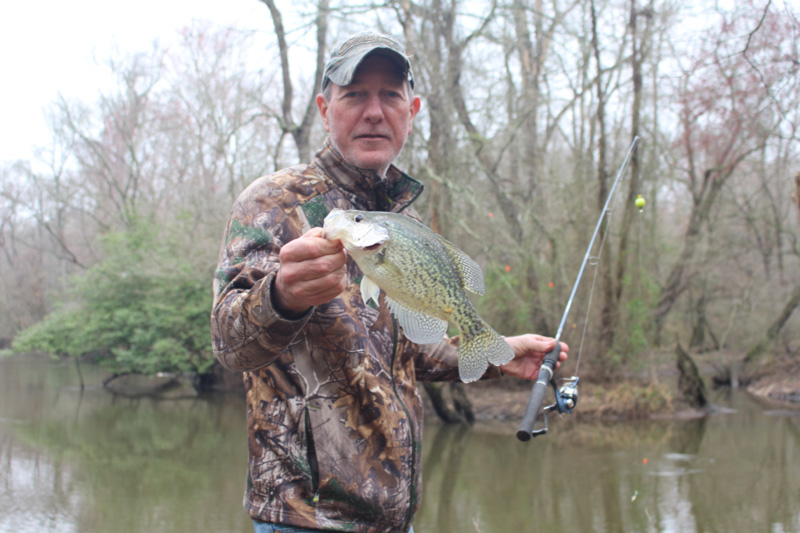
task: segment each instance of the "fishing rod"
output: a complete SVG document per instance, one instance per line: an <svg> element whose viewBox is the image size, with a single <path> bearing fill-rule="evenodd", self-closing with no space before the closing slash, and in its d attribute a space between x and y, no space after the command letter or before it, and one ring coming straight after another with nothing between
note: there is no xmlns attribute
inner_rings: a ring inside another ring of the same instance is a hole
<svg viewBox="0 0 800 533"><path fill-rule="evenodd" d="M555 337L555 346L544 358L540 368L538 377L532 388L531 394L522 420L516 435L519 440L525 442L536 436L547 434L547 413L556 410L559 414L570 414L577 404L579 379L577 375L568 378L562 387L558 387L553 376L560 353L560 339L574 299L586 266L589 261L594 244L618 184L631 157L638 140L637 135L632 142L610 190L584 257ZM553 388L556 402L542 409L542 404L549 384ZM540 410L542 411L543 425L540 429L533 429ZM605 241L605 232L601 246Z"/></svg>

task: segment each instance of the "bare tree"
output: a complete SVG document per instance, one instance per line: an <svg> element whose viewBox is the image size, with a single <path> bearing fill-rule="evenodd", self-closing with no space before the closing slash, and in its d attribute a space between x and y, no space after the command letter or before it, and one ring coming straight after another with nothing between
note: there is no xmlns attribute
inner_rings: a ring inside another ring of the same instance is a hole
<svg viewBox="0 0 800 533"><path fill-rule="evenodd" d="M633 272L661 287L653 315L646 318L658 329L693 334L692 347L749 345L752 339L782 339L786 347L797 330L798 228L790 221L800 213L790 202L787 184L797 171L800 96L796 14L771 2L747 2L716 10L720 21L713 31L693 32L683 43L673 36L680 5L652 0L570 0L467 3L463 0L392 0L382 3L312 0L291 7L272 0L261 0L268 12L270 47L256 49L249 33L197 24L182 31L182 42L170 49L159 47L108 61L117 85L94 102L58 100L53 104L53 143L38 160L3 169L0 282L6 310L20 311L4 327L10 332L39 318L50 309L49 293L65 286L69 275L99 260L101 235L149 221L170 237L199 270L210 268L230 203L251 180L278 167L308 160L321 132L314 103L330 38L368 26L405 38L424 105L400 162L429 189L418 205L430 225L470 253L485 267L488 297L479 301L488 319L511 333L524 329L552 335L618 162L634 134L643 140L622 190L601 263L603 311L590 317L589 340L600 353L624 354L633 305L645 297L630 289ZM635 213L632 198L648 191L646 217ZM757 317L741 326L744 314ZM657 47L674 46L668 55Z"/></svg>
<svg viewBox="0 0 800 533"><path fill-rule="evenodd" d="M305 104L302 108L302 116L299 122L294 121L295 93L290 66L290 47L287 41L287 33L281 12L274 0L260 0L268 7L272 19L279 50L281 75L283 86L283 91L280 111L269 112L278 119L283 136L290 135L294 140L298 156L298 162L311 161L311 149L310 142L312 126L317 115L316 102L317 90L320 86L322 79L327 47L328 23L330 8L330 0L319 0L317 7L315 20L316 32L316 69L312 86L305 100Z"/></svg>
<svg viewBox="0 0 800 533"><path fill-rule="evenodd" d="M784 77L779 69L773 70L772 78L763 80L750 69L746 57L730 48L737 44L733 38L737 33L737 20L723 20L718 36L706 44L704 54L685 72L680 90L681 102L681 145L685 187L691 198L691 206L679 256L673 264L663 286L655 314L655 320L658 330L681 294L687 289L693 276L692 262L708 221L724 188L751 156L764 148L770 136L776 133L778 116L772 112L770 89ZM761 46L770 47L775 43L763 42Z"/></svg>

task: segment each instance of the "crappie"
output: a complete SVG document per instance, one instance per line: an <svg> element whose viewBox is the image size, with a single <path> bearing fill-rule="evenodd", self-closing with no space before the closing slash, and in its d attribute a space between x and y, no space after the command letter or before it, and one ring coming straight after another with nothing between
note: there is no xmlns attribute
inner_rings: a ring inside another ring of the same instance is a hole
<svg viewBox="0 0 800 533"><path fill-rule="evenodd" d="M498 333L479 317L465 291L484 294L484 279L480 266L466 254L422 224L404 215L393 213L334 209L324 218L323 237L332 240L341 240L346 250L364 273L360 287L365 304L371 299L378 305L380 290L385 291L387 304L409 340L422 345L442 341L449 323L458 327L461 333L458 356L459 375L463 382L471 382L481 378L489 364L503 365L514 358L513 350Z"/></svg>

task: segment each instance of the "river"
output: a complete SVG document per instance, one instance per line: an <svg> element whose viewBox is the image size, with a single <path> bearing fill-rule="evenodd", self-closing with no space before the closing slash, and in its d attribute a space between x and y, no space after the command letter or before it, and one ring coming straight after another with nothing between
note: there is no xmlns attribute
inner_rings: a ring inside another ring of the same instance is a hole
<svg viewBox="0 0 800 533"><path fill-rule="evenodd" d="M714 399L736 411L700 420L635 423L585 423L573 419L552 421L549 435L524 443L516 441L514 423L478 423L472 428L447 426L427 420L423 448L424 495L414 523L415 533L596 532L800 532L800 410L760 404L741 392ZM253 532L241 505L247 456L243 399L232 393L197 397L179 389L162 399L117 397L100 387L104 374L97 368L81 366L87 388L81 392L75 364L31 356L0 358L0 532L21 533L48 531L89 533L190 532Z"/></svg>

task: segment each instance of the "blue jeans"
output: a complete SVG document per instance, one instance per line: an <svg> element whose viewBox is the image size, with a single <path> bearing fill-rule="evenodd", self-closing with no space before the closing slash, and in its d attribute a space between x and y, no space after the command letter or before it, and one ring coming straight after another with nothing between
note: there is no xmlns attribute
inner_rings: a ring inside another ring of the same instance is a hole
<svg viewBox="0 0 800 533"><path fill-rule="evenodd" d="M255 533L317 533L323 530L309 529L299 527L284 525L268 523L253 520ZM411 527L408 533L413 533L413 527Z"/></svg>

